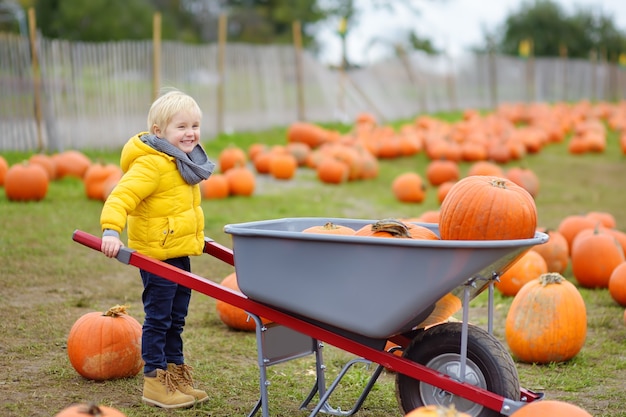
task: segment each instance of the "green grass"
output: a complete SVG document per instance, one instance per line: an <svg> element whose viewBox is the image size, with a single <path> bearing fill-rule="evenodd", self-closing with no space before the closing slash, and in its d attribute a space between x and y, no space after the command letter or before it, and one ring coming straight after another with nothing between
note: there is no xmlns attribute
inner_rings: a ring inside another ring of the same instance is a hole
<svg viewBox="0 0 626 417"><path fill-rule="evenodd" d="M141 286L138 271L72 242L71 235L76 228L98 235L101 203L87 200L80 180L68 178L52 182L45 200L35 203L10 203L0 187L0 331L3 336L0 345L0 414L7 417L50 416L74 402L92 401L119 408L130 417L168 416L174 413L140 405L141 377L97 383L83 379L71 367L65 350L68 331L76 319L89 311L103 311L116 304L129 304L131 314L142 321ZM224 224L284 217L344 217L357 218L416 217L424 211L438 209L434 187L427 190L427 200L421 204L406 204L396 201L389 186L396 175L409 170L424 173L428 160L424 154L382 162L378 178L335 186L319 184L314 173L302 167L292 181L276 181L266 177L257 177L257 190L252 197L232 197L222 200L204 200L207 235L230 247L230 237L223 232ZM545 365L517 364L522 386L546 393L546 397L579 404L595 416L626 416L626 398L623 394L623 381L626 376L626 328L622 320L624 309L613 302L607 290L580 289L588 309L588 338L582 351L568 363ZM259 396L255 334L232 331L224 326L215 313L215 299L194 292L185 335L187 362L193 366L199 387L207 390L212 400L195 408L173 412L185 416L222 416L247 415ZM565 143L549 145L539 153L505 167L522 164L536 171L542 185L536 200L540 226L556 227L563 216L595 210L612 212L621 230L626 226L626 215L623 182L626 177L626 163L617 145L617 133L611 132L606 153L576 156L568 155ZM308 415L296 409L314 383L315 365L312 356L269 367L270 414L280 416ZM395 375L384 371L357 416L400 416L395 394ZM219 151L231 143L246 148L252 143L285 144L285 128L278 128L266 131L223 135L205 144L209 155L216 160ZM346 376L332 404L349 410L372 370L358 365ZM193 259L194 273L218 282L234 269L207 255ZM328 382L352 356L329 345L324 349ZM503 341L503 322L511 300L496 294L495 335ZM471 321L479 325L486 324L486 299L483 294L473 301ZM117 162L120 152L84 151L94 160ZM4 153L10 164L26 159L30 154ZM454 121L458 114L440 116ZM470 165L462 164L463 174Z"/></svg>

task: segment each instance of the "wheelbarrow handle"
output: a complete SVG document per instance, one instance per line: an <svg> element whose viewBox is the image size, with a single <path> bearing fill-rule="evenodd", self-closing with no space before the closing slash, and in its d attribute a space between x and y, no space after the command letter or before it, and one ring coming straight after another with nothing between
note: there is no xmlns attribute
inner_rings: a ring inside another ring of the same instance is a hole
<svg viewBox="0 0 626 417"><path fill-rule="evenodd" d="M101 252L102 239L98 237L77 229L73 233L72 237L74 241L92 249L96 250ZM135 251L132 249L123 246L120 248L116 257L117 260L125 264L129 264L131 255Z"/></svg>
<svg viewBox="0 0 626 417"><path fill-rule="evenodd" d="M234 257L232 249L230 249L216 242L212 239L208 237L205 237L205 245L203 249L203 252L215 257L220 260L231 265L234 265ZM101 244L102 240L98 237L77 229L73 233L73 240L85 246L98 251L101 251ZM131 255L135 250L125 247L121 247L116 258L119 261L125 264L129 264Z"/></svg>

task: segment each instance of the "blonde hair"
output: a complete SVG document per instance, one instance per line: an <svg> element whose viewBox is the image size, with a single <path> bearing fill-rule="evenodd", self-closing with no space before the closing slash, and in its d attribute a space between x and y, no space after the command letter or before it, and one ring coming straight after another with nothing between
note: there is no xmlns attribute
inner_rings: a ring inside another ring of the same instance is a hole
<svg viewBox="0 0 626 417"><path fill-rule="evenodd" d="M149 132L153 134L155 125L164 130L175 114L181 111L197 113L200 118L203 116L200 108L196 101L190 96L178 90L171 90L164 93L153 102L149 111L147 119L147 124Z"/></svg>

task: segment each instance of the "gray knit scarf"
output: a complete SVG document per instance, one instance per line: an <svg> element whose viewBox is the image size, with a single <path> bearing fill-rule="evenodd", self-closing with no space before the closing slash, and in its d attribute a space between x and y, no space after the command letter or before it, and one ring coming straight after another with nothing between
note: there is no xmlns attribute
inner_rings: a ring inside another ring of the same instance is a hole
<svg viewBox="0 0 626 417"><path fill-rule="evenodd" d="M203 180L207 180L214 170L215 164L209 160L207 155L203 148L199 145L195 146L193 150L188 154L182 151L171 144L167 140L161 139L152 134L142 135L141 140L152 148L175 158L178 170L183 178L188 184L193 185L197 184Z"/></svg>

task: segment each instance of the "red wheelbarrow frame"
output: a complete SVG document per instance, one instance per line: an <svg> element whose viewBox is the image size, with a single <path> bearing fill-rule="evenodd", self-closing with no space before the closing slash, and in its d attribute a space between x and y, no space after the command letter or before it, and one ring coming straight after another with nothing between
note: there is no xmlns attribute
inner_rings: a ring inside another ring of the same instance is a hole
<svg viewBox="0 0 626 417"><path fill-rule="evenodd" d="M521 388L520 396L522 401L511 400L489 391L465 382L461 382L425 366L382 350L378 350L304 320L250 299L240 293L200 276L180 269L127 248L122 248L117 257L118 261L153 273L196 291L282 325L390 369L464 398L505 415L509 415L525 404L542 398L542 394ZM204 252L228 264L235 266L233 251L209 238L205 238ZM97 251L101 251L101 239L83 231L75 230L72 237L74 241ZM407 347L410 340L400 335L389 339L402 347Z"/></svg>

